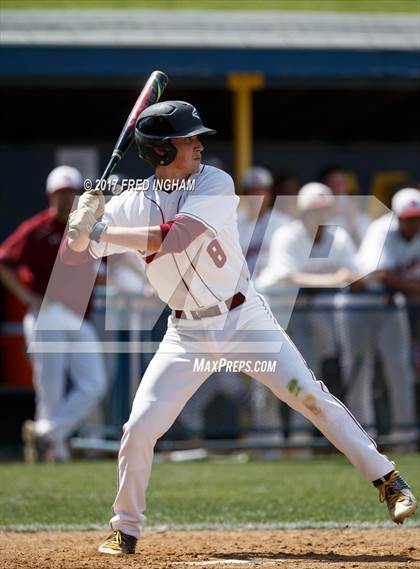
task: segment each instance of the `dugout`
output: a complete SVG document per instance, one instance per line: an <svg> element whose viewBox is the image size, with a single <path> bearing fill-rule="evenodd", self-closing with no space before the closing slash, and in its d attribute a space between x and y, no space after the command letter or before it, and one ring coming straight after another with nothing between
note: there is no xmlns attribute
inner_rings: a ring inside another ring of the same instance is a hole
<svg viewBox="0 0 420 569"><path fill-rule="evenodd" d="M218 137L206 139L206 156L220 156L227 170L237 175L251 160L274 171L295 171L303 183L313 179L321 166L335 161L355 172L361 193L375 192L385 198L394 180L420 181L419 111L420 49L417 23L415 15L377 15L252 13L112 12L3 12L1 25L0 80L2 97L0 141L2 176L0 240L4 239L19 222L44 207L45 176L58 162L67 161L81 166L86 176L98 176L105 165L122 125L147 76L155 69L163 69L171 79L164 97L191 101L198 107L205 123L218 130ZM17 341L20 313L9 315L10 304L3 296L2 341ZM137 178L149 174L148 166L138 159L132 147L120 168L129 175ZM27 369L7 371L2 367L0 382L15 383L14 374L28 374ZM21 358L21 343L14 351Z"/></svg>
<svg viewBox="0 0 420 569"><path fill-rule="evenodd" d="M44 178L49 170L62 158L72 158L67 149L79 149L84 155L85 175L99 174L138 92L151 71L162 68L171 78L165 97L190 100L197 105L205 121L219 132L215 139L206 139L207 155L219 156L228 170L237 175L252 160L277 172L291 169L305 182L313 179L325 163L338 162L356 173L361 193L369 193L383 172L403 172L412 183L420 181L419 144L420 42L415 15L300 14L264 12L170 12L120 11L2 12L0 71L2 125L0 139L3 190L11 188L23 198L12 201L4 190L0 240L22 219L43 205ZM128 174L140 178L150 170L138 160L133 147L120 167ZM80 161L80 152L72 155Z"/></svg>

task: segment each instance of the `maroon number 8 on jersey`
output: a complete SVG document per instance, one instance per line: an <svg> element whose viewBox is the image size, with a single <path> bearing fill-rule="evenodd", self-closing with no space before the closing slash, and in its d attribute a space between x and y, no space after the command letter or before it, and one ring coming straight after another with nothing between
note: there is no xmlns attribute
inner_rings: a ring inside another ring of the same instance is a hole
<svg viewBox="0 0 420 569"><path fill-rule="evenodd" d="M219 268L223 267L226 262L226 255L221 246L219 242L215 239L209 243L207 248L207 252L217 267Z"/></svg>

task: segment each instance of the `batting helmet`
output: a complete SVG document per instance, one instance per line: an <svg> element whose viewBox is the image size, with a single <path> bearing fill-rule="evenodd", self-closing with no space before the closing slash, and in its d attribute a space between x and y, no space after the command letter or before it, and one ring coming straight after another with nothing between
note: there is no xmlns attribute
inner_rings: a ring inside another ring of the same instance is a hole
<svg viewBox="0 0 420 569"><path fill-rule="evenodd" d="M197 135L214 135L216 131L204 126L198 113L194 106L184 101L166 101L151 105L141 113L135 128L135 138L141 157L155 167L159 165L169 165L176 157L177 150L170 140L172 138L184 138ZM156 152L157 148L161 152Z"/></svg>

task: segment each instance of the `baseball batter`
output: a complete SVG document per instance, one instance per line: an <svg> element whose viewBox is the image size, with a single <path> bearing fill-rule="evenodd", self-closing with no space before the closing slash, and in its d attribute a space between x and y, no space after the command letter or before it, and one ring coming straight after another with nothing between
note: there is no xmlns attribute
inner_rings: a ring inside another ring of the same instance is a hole
<svg viewBox="0 0 420 569"><path fill-rule="evenodd" d="M155 174L147 181L148 189L143 192L128 192L112 198L105 208L100 196L84 195L70 219L70 225L79 229L79 238L69 241L62 254L69 262L135 249L146 261L148 278L158 294L172 309L165 336L143 377L124 431L119 456L118 490L113 506L115 514L110 523L112 532L98 548L104 554L133 553L145 520L145 498L151 470L155 443L171 426L187 401L212 372L211 366L196 367L196 357L217 361L223 357L235 365L245 360L255 363L264 359L274 361L275 371L255 364L250 375L267 386L280 398L311 421L353 464L364 478L379 487L380 499L386 502L392 519L400 524L416 510L416 500L409 487L394 468L394 464L378 452L376 446L345 407L316 379L291 341L277 323L263 297L255 293L239 243L236 215L238 200L231 177L219 169L201 164L202 145L199 136L216 132L204 126L196 109L185 101L167 101L150 106L141 114L136 126L136 140L141 157L155 167ZM194 191L177 191L180 181L194 182ZM155 181L166 181L165 190L156 188Z"/></svg>

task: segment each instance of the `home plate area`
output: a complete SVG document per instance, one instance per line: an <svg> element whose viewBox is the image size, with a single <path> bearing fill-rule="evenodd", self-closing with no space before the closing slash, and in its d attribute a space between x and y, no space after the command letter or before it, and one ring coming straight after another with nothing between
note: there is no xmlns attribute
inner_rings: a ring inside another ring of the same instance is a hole
<svg viewBox="0 0 420 569"><path fill-rule="evenodd" d="M96 531L0 532L1 566L10 569L138 569L220 568L243 567L302 569L420 569L419 529L417 525L400 527L329 529L275 529L243 530L146 531L137 547L136 554L125 556L106 556L96 551L98 545L106 533Z"/></svg>
<svg viewBox="0 0 420 569"><path fill-rule="evenodd" d="M265 559L261 558L262 559L249 560L229 559L225 559L206 561L175 562L173 565L178 565L200 567L228 565L274 565L285 562L281 559L273 560Z"/></svg>

